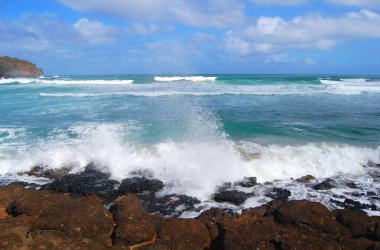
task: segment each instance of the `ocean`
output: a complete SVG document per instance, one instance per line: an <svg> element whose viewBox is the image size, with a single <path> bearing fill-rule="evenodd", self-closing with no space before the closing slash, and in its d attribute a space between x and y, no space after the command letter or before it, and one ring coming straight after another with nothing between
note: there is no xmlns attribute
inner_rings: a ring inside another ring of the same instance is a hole
<svg viewBox="0 0 380 250"><path fill-rule="evenodd" d="M257 194L235 209L259 205L271 200L264 195L268 188L277 187L287 188L292 192L291 199L307 199L321 202L331 208L336 208L331 199L350 198L380 207L380 202L364 195L360 196L353 194L371 192L380 193L379 172L375 164L380 164L380 77L371 76L245 75L118 75L114 76L56 76L33 79L0 79L0 182L7 183L16 180L41 182L45 180L19 174L37 165L43 165L53 169L69 167L75 172L81 171L90 161L109 171L113 178L120 180L139 170L167 184L161 194L184 194L199 198L204 206L230 206L212 201L211 197L223 183L239 181L244 177L255 176L260 184L251 191ZM312 175L319 179L332 178L339 184L331 190L320 192L293 180L306 175ZM346 182L356 182L356 190L346 186ZM374 215L378 211L368 211Z"/></svg>

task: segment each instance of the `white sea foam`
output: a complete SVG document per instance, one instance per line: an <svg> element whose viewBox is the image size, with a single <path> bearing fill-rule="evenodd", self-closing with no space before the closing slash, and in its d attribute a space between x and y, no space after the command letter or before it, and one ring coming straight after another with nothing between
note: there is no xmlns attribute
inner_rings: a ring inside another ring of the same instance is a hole
<svg viewBox="0 0 380 250"><path fill-rule="evenodd" d="M218 78L217 77L213 77L197 76L179 76L161 77L158 76L154 77L154 80L158 82L163 82L182 81L186 81L199 82L203 82L214 81Z"/></svg>
<svg viewBox="0 0 380 250"><path fill-rule="evenodd" d="M24 84L33 83L37 81L37 79L31 78L0 78L0 84L18 83Z"/></svg>
<svg viewBox="0 0 380 250"><path fill-rule="evenodd" d="M327 177L342 174L361 174L365 171L363 167L368 161L379 162L380 148L369 148L344 145L322 143L318 144L314 143L299 146L261 145L251 142L243 142L237 145L220 134L217 124L211 120L203 120L204 115L195 111L194 118L188 123L189 129L183 132L189 136L188 141L173 141L169 140L149 146L140 143L136 140L130 139L132 134L138 133L142 128L137 125L109 124L86 124L74 126L68 129L70 136L64 131L60 134L55 131L55 136L42 140L38 143L28 148L22 148L13 156L1 157L0 161L1 167L0 174L15 173L26 170L35 165L42 163L47 164L52 168L58 168L64 166L74 166L74 171L78 171L90 162L95 162L108 168L114 178L121 179L128 176L131 171L145 169L152 173L154 177L171 184L164 192L171 193L180 193L195 196L201 199L208 199L218 186L227 181L236 181L246 176L256 176L260 182L282 179L295 178L308 174L318 177Z"/></svg>
<svg viewBox="0 0 380 250"><path fill-rule="evenodd" d="M56 79L50 80L44 79L40 79L39 82L44 84L48 84L67 85L115 85L132 84L133 82L133 80L82 80L62 79Z"/></svg>

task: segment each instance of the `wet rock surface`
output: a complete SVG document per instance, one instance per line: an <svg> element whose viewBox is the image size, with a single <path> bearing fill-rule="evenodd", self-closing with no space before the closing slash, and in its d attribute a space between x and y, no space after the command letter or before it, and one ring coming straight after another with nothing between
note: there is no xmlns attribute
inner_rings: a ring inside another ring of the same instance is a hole
<svg viewBox="0 0 380 250"><path fill-rule="evenodd" d="M245 177L242 181L238 182L235 183L235 186L248 187L246 188L255 187L253 186L257 185L257 178L255 177Z"/></svg>
<svg viewBox="0 0 380 250"><path fill-rule="evenodd" d="M220 192L215 194L214 196L214 200L217 202L223 202L230 203L236 205L240 205L246 201L249 197L253 196L253 194L251 194L235 190L231 190L233 191L220 191Z"/></svg>
<svg viewBox="0 0 380 250"><path fill-rule="evenodd" d="M81 197L89 195L97 195L103 198L107 199L111 199L116 195L115 186L118 182L114 180L109 179L109 174L102 172L98 170L92 165L88 165L83 172L78 173L74 174L65 175L61 177L54 179L54 181L41 187L41 189L52 190L52 191L68 193L72 196L77 197Z"/></svg>
<svg viewBox="0 0 380 250"><path fill-rule="evenodd" d="M291 192L289 190L281 188L273 188L271 192L267 193L266 196L271 198L275 200L288 200L289 196L291 196Z"/></svg>
<svg viewBox="0 0 380 250"><path fill-rule="evenodd" d="M172 194L157 198L155 197L141 197L144 207L151 213L157 213L168 216L169 215L175 217L179 217L183 212L190 211L195 211L195 205L201 203L198 199L184 195Z"/></svg>
<svg viewBox="0 0 380 250"><path fill-rule="evenodd" d="M25 188L18 185L0 187L0 249L7 249L259 249L378 249L380 241L380 217L370 217L362 212L351 210L341 210L330 211L319 203L302 200L298 201L286 201L276 200L255 208L244 209L240 215L221 209L215 208L205 211L195 219L177 219L150 214L143 206L138 196L130 194L118 197L109 211L96 199L91 196L75 198L66 194L54 193L47 190L39 191Z"/></svg>
<svg viewBox="0 0 380 250"><path fill-rule="evenodd" d="M335 187L336 186L336 182L332 179L329 178L322 182L314 186L313 189L318 190L329 190Z"/></svg>
<svg viewBox="0 0 380 250"><path fill-rule="evenodd" d="M162 189L164 185L163 186L163 182L157 179L150 179L143 177L135 177L131 178L123 179L118 189L118 195L122 195L130 193L134 194L138 194L146 192L150 193L154 193Z"/></svg>

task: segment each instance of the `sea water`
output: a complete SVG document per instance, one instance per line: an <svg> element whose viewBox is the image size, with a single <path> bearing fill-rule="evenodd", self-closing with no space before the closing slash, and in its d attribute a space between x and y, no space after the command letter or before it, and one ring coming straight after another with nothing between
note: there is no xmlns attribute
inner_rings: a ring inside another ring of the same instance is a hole
<svg viewBox="0 0 380 250"><path fill-rule="evenodd" d="M167 184L162 194L175 193L193 196L211 205L215 205L211 200L212 195L223 182L235 182L247 176L256 176L259 183L270 182L274 185L291 189L293 199L306 198L327 203L333 192L324 195L294 184L291 180L308 174L320 178L332 177L336 179L353 180L364 190L380 192L373 168L368 167L369 162L380 163L380 77L362 76L243 75L117 75L113 76L58 76L33 79L0 79L0 179L18 179L19 175L37 165L44 165L53 169L68 167L74 172L81 171L88 163L93 162L110 172L113 178L120 180L142 170L163 181ZM242 207L255 205L268 200L261 194L266 191L257 187L254 191L260 195L248 200ZM336 187L334 195L347 192Z"/></svg>

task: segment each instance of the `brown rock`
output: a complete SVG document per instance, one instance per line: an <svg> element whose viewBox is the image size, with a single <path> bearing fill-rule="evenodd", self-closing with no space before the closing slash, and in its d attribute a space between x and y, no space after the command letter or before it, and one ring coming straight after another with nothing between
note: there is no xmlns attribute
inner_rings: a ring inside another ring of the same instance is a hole
<svg viewBox="0 0 380 250"><path fill-rule="evenodd" d="M35 65L27 61L14 58L6 57L0 57L0 78L2 77L6 78L27 77L39 77L43 75L43 71L35 66Z"/></svg>
<svg viewBox="0 0 380 250"><path fill-rule="evenodd" d="M151 218L144 209L141 204L140 200L137 196L131 195L127 195L118 198L115 202L115 204L112 209L113 214L116 221L117 225L116 229L114 233L114 243L117 245L131 246L140 245L146 243L154 243L157 235L156 230Z"/></svg>
<svg viewBox="0 0 380 250"><path fill-rule="evenodd" d="M276 221L282 224L313 228L319 231L331 233L344 234L348 234L347 230L335 221L335 217L326 207L319 203L303 200L299 201L290 201L285 203L278 209L274 211L273 215Z"/></svg>
<svg viewBox="0 0 380 250"><path fill-rule="evenodd" d="M151 246L151 249L156 249L156 247L159 249L197 249L209 249L211 245L211 239L208 231L205 225L201 222L197 220L191 219L169 219L167 220L162 220L158 226L159 230L159 233L157 241L155 245Z"/></svg>
<svg viewBox="0 0 380 250"><path fill-rule="evenodd" d="M102 205L95 201L82 199L70 199L56 202L56 203L43 209L33 225L32 232L45 231L51 231L51 230L59 232L72 239L79 239L87 238L95 240L102 243L104 246L108 246L112 244L111 240L111 236L113 229L113 225L112 214L105 209Z"/></svg>

